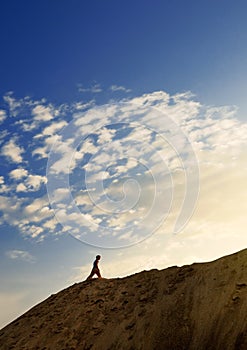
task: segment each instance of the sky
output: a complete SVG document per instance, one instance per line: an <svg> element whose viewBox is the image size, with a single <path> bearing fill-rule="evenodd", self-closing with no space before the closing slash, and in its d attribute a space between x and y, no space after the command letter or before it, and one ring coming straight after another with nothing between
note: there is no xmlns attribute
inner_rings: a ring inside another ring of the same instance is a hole
<svg viewBox="0 0 247 350"><path fill-rule="evenodd" d="M247 169L247 100L246 45L247 29L246 18L247 6L245 1L212 0L204 1L94 1L21 1L1 1L0 44L0 158L1 162L0 185L0 276L0 328L51 294L85 279L90 272L95 255L101 254L100 268L104 277L108 278L124 276L144 270L208 261L246 248L247 238L245 234L247 201L246 181Z"/></svg>

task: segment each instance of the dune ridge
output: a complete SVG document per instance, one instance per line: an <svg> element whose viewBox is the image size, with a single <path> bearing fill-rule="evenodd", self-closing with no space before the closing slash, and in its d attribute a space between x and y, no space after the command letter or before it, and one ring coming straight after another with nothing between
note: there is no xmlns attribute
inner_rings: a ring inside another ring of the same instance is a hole
<svg viewBox="0 0 247 350"><path fill-rule="evenodd" d="M174 266L163 270L155 270L145 271L123 278L94 280L77 283L51 296L0 330L0 350L18 349L31 350L86 350L90 349L99 350L113 349L134 350L223 350L242 350L247 349L247 249L208 263L199 263L178 267Z"/></svg>

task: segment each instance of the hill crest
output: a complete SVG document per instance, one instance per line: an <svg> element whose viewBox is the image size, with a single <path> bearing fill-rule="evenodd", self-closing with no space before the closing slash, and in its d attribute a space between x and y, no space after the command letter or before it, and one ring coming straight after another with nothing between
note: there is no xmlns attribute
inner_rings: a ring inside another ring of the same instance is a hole
<svg viewBox="0 0 247 350"><path fill-rule="evenodd" d="M181 350L236 349L247 349L247 249L239 252L208 263L197 263L180 267L173 266L163 270L155 270L145 271L123 278L94 280L77 283L51 296L28 311L0 331L0 350L14 349L39 350L76 350L87 349L104 350L108 349L159 350L177 349Z"/></svg>

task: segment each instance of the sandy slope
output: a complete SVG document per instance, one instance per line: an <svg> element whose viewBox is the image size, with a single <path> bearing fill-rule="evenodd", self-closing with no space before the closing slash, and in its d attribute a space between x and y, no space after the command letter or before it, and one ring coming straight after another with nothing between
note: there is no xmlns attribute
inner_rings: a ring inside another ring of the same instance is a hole
<svg viewBox="0 0 247 350"><path fill-rule="evenodd" d="M76 284L50 297L36 306L0 331L0 350L21 349L48 349L52 350L71 349L129 349L136 350L140 349L169 350L183 349L208 350L247 349L247 250L242 251L210 263L196 264L179 268L173 267L160 271L156 270L146 271L121 279L107 279L88 281Z"/></svg>

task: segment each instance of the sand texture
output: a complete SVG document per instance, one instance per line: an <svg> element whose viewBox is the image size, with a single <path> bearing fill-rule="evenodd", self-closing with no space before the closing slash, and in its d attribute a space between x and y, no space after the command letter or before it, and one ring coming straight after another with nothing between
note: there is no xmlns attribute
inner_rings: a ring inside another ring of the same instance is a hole
<svg viewBox="0 0 247 350"><path fill-rule="evenodd" d="M203 263L180 267L171 267L160 271L156 270L146 271L124 278L95 280L78 283L50 297L27 312L0 331L0 350L16 349L37 350L69 350L92 349L103 350L107 349L150 350L228 350L232 349L241 350L247 350L247 249L237 253L209 263Z"/></svg>

